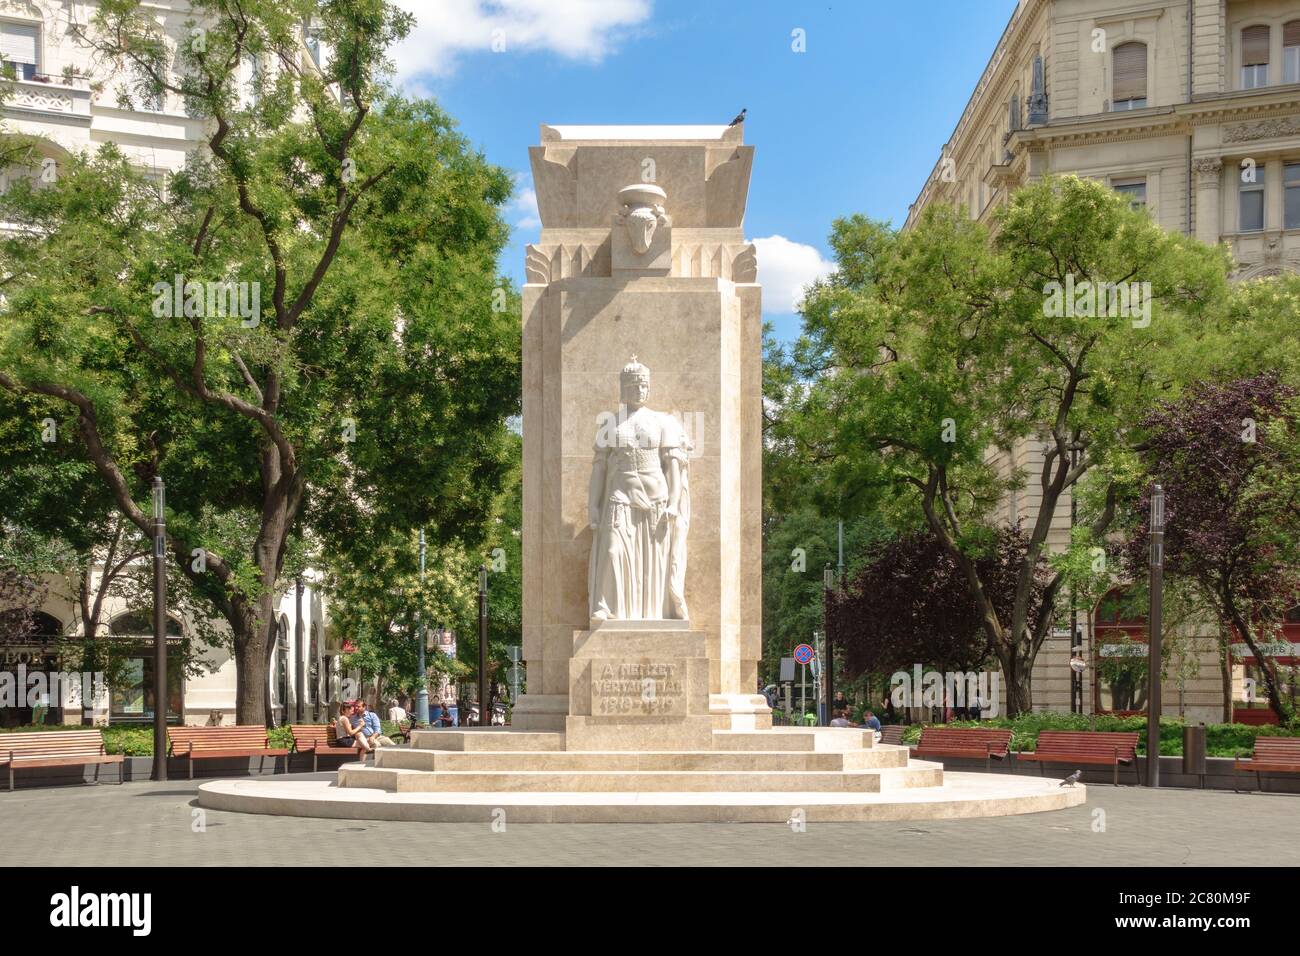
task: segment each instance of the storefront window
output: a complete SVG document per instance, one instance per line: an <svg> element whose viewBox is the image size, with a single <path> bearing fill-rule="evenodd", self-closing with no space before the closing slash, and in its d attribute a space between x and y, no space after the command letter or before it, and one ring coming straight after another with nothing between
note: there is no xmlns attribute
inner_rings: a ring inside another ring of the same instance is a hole
<svg viewBox="0 0 1300 956"><path fill-rule="evenodd" d="M153 720L155 711L153 627L152 610L144 609L127 613L114 619L110 625L111 634L120 641L115 651L124 660L111 681L109 697L109 723L149 722ZM167 719L169 723L181 723L183 714L183 658L184 650L180 623L169 615L166 626L168 641L168 686Z"/></svg>
<svg viewBox="0 0 1300 956"><path fill-rule="evenodd" d="M110 722L152 721L155 713L154 658L152 647L141 647L128 653L119 676L110 689ZM169 642L168 677L168 708L167 719L169 723L180 723L183 712L183 681L179 642Z"/></svg>

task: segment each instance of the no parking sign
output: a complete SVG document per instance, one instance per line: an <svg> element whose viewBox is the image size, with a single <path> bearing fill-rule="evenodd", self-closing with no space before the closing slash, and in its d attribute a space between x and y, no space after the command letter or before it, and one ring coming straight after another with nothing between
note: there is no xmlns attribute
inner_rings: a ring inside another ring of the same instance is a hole
<svg viewBox="0 0 1300 956"><path fill-rule="evenodd" d="M794 657L797 662L801 664L807 664L814 658L814 650L809 644L799 644L794 651Z"/></svg>

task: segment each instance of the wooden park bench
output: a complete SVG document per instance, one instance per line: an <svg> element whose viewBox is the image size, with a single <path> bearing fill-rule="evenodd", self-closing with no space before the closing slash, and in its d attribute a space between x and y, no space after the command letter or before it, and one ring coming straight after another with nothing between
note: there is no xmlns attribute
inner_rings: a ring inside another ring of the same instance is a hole
<svg viewBox="0 0 1300 956"><path fill-rule="evenodd" d="M1012 734L1011 729L924 727L914 753L918 758L949 757L984 759L988 771L992 759L1003 760L1007 758Z"/></svg>
<svg viewBox="0 0 1300 956"><path fill-rule="evenodd" d="M1234 770L1256 773L1259 790L1264 791L1262 773L1300 773L1300 738L1292 737L1276 737L1258 736L1255 741L1252 758L1239 758L1234 763Z"/></svg>
<svg viewBox="0 0 1300 956"><path fill-rule="evenodd" d="M880 744L902 746L903 745L903 735L907 728L906 725L896 724L882 725Z"/></svg>
<svg viewBox="0 0 1300 956"><path fill-rule="evenodd" d="M1044 731L1040 732L1035 752L1017 752L1016 762L1038 762L1041 775L1043 765L1050 763L1077 765L1110 765L1114 767L1114 782L1117 786L1120 764L1133 766L1137 776L1136 751L1140 735L1136 732Z"/></svg>
<svg viewBox="0 0 1300 956"><path fill-rule="evenodd" d="M336 724L332 722L326 725L316 724L293 724L291 728L294 744L294 753L312 754L313 772L318 770L318 755L335 756L351 756L364 760L355 747L341 747L336 744Z"/></svg>
<svg viewBox="0 0 1300 956"><path fill-rule="evenodd" d="M14 771L18 768L64 766L96 764L95 779L98 783L98 765L112 763L123 765L124 755L109 755L105 753L102 733L98 730L56 731L0 734L0 763L8 766L8 791L14 790ZM119 767L118 784L122 782L123 768Z"/></svg>
<svg viewBox="0 0 1300 956"><path fill-rule="evenodd" d="M218 727L168 727L169 749L170 756L188 760L189 778L193 780L193 768L195 759L212 759L257 756L264 759L259 762L259 770L266 756L285 756L287 765L288 748L272 748L265 727L257 725Z"/></svg>

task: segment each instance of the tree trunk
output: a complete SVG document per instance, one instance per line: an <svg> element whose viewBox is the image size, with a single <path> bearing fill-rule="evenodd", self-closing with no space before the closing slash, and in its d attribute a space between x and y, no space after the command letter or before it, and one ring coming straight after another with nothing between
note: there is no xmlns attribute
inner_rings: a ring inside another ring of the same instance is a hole
<svg viewBox="0 0 1300 956"><path fill-rule="evenodd" d="M1032 664L1025 655L1021 654L1022 648L1014 645L1007 648L1005 641L999 641L995 648L995 653L999 661L1005 686L1007 717L1013 718L1032 711Z"/></svg>
<svg viewBox="0 0 1300 956"><path fill-rule="evenodd" d="M236 666L236 723L240 725L264 725L268 702L266 672L266 658L267 628L258 621L251 606L245 613L236 613L230 622L234 633L234 654Z"/></svg>
<svg viewBox="0 0 1300 956"><path fill-rule="evenodd" d="M265 638L257 635L250 635L235 645L235 660L237 669L236 722L241 725L264 725L267 704L266 681L253 678L258 672L265 676Z"/></svg>
<svg viewBox="0 0 1300 956"><path fill-rule="evenodd" d="M1223 711L1225 723L1234 723L1234 718L1232 671L1230 640L1225 630L1221 627L1219 637L1219 646Z"/></svg>
<svg viewBox="0 0 1300 956"><path fill-rule="evenodd" d="M1278 718L1280 724L1284 726L1288 723L1290 716L1283 704L1278 678L1276 662L1263 654L1248 626L1244 615L1240 612L1231 596L1224 594L1224 604L1235 629L1241 636L1254 656L1265 683L1270 707Z"/></svg>

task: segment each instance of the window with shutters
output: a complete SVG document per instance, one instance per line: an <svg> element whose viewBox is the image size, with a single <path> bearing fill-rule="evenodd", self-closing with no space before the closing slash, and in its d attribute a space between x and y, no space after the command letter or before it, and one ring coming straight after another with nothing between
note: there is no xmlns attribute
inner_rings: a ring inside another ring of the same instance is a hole
<svg viewBox="0 0 1300 956"><path fill-rule="evenodd" d="M39 28L36 24L7 21L0 21L0 55L6 72L12 71L14 76L19 79L31 79L38 73L39 55Z"/></svg>
<svg viewBox="0 0 1300 956"><path fill-rule="evenodd" d="M1289 229L1300 229L1300 162L1285 163L1284 172L1285 189L1284 228Z"/></svg>
<svg viewBox="0 0 1300 956"><path fill-rule="evenodd" d="M1129 42L1116 47L1113 52L1112 109L1118 111L1145 108L1147 104L1147 46L1139 42Z"/></svg>
<svg viewBox="0 0 1300 956"><path fill-rule="evenodd" d="M1265 171L1263 166L1255 167L1255 174L1248 179L1243 179L1239 184L1239 221L1238 228L1240 232L1261 231L1264 227L1265 191Z"/></svg>
<svg viewBox="0 0 1300 956"><path fill-rule="evenodd" d="M1269 25L1257 25L1244 28L1241 32L1241 88L1246 89L1262 88L1268 84L1268 77L1270 53L1271 31Z"/></svg>
<svg viewBox="0 0 1300 956"><path fill-rule="evenodd" d="M1285 24L1283 28L1283 61L1284 83L1300 83L1300 19Z"/></svg>

